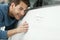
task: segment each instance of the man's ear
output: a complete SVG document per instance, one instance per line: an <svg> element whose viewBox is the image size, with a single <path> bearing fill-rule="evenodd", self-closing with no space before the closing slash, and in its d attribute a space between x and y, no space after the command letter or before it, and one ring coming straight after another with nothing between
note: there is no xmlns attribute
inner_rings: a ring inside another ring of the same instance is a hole
<svg viewBox="0 0 60 40"><path fill-rule="evenodd" d="M12 4L10 5L12 9L15 8L15 4L14 3L10 3Z"/></svg>

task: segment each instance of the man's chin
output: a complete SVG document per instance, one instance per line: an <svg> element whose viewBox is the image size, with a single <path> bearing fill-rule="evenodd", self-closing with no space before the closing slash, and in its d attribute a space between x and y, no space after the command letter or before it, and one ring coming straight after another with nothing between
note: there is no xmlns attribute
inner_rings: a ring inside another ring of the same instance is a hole
<svg viewBox="0 0 60 40"><path fill-rule="evenodd" d="M16 18L16 20L20 20L20 18Z"/></svg>
<svg viewBox="0 0 60 40"><path fill-rule="evenodd" d="M21 18L16 18L16 20L20 20L24 17L19 17Z"/></svg>

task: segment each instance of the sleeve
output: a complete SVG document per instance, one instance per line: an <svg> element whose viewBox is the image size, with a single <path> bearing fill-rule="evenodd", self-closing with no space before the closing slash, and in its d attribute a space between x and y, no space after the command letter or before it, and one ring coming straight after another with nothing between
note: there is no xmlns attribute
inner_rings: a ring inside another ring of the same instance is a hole
<svg viewBox="0 0 60 40"><path fill-rule="evenodd" d="M0 39L3 39L7 38L7 31L3 31L0 29ZM3 17L2 11L0 9L0 28L3 26L4 26Z"/></svg>
<svg viewBox="0 0 60 40"><path fill-rule="evenodd" d="M7 39L8 38L7 33L7 31L4 31L0 30L0 39Z"/></svg>
<svg viewBox="0 0 60 40"><path fill-rule="evenodd" d="M3 15L1 9L0 11L0 27L4 26L3 19Z"/></svg>

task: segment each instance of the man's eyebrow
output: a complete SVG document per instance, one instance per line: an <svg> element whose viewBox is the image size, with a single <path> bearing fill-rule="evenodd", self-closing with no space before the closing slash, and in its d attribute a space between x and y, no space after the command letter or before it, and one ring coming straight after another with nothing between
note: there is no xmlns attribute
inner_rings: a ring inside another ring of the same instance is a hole
<svg viewBox="0 0 60 40"><path fill-rule="evenodd" d="M29 9L27 8L23 11L27 11ZM22 9L21 10L25 8L21 7L18 9Z"/></svg>

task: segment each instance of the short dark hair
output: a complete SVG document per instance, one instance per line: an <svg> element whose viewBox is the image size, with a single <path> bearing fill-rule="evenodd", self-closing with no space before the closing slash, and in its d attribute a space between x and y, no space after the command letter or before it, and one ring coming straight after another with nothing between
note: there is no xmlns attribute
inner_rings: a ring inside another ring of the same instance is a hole
<svg viewBox="0 0 60 40"><path fill-rule="evenodd" d="M28 0L10 0L9 5L11 5L11 3L15 3L15 5L17 5L22 1L27 5L28 5L29 8L30 6L30 1Z"/></svg>

